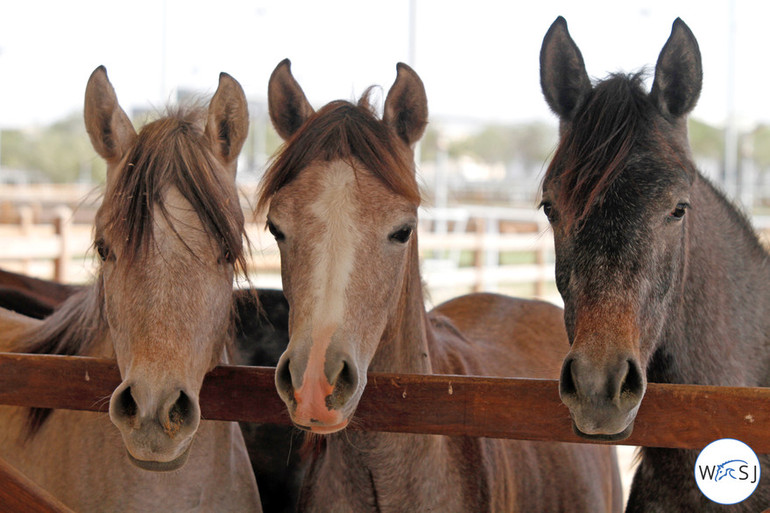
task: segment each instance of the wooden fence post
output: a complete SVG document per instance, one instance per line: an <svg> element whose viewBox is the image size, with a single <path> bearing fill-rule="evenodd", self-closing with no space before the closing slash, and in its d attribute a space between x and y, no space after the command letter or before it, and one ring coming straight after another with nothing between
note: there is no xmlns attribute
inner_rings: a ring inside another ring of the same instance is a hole
<svg viewBox="0 0 770 513"><path fill-rule="evenodd" d="M538 240L537 247L535 251L535 262L538 269L538 275L536 280L535 280L533 293L535 297L543 298L545 295L545 282L542 274L542 269L546 263L546 245L542 243L542 241Z"/></svg>
<svg viewBox="0 0 770 513"><path fill-rule="evenodd" d="M486 257L485 253L486 225L487 220L480 216L475 218L475 232L477 240L476 247L474 250L474 266L476 270L476 280L473 286L473 292L480 292L484 290Z"/></svg>
<svg viewBox="0 0 770 513"><path fill-rule="evenodd" d="M55 232L60 241L60 251L59 255L54 262L54 280L61 283L66 283L69 275L69 268L71 257L69 243L72 221L72 210L66 207L59 207L54 222Z"/></svg>
<svg viewBox="0 0 770 513"><path fill-rule="evenodd" d="M29 237L33 235L34 216L34 212L32 207L28 205L23 205L18 208L19 225L22 236ZM24 259L22 262L22 269L25 274L30 274L30 269L31 259Z"/></svg>
<svg viewBox="0 0 770 513"><path fill-rule="evenodd" d="M534 293L535 297L544 298L546 293L546 284L551 281L544 278L542 269L543 270L547 263L549 250L553 247L551 230L550 224L545 220L545 216L536 218L538 236L536 252L535 251L536 264L539 268L537 280L535 284ZM548 244L545 240L551 241Z"/></svg>

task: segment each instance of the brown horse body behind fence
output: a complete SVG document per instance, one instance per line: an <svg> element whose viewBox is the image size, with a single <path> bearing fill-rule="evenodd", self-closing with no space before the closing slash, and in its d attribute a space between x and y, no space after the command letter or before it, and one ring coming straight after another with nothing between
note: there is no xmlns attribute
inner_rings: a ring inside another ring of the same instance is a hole
<svg viewBox="0 0 770 513"><path fill-rule="evenodd" d="M398 78L386 98L383 121L374 116L365 96L358 105L337 101L314 113L284 60L274 71L269 88L270 115L279 133L288 141L264 177L259 206L269 206L268 225L280 247L284 290L290 305L290 343L276 371L276 385L296 426L323 436L300 499L302 511L360 512L365 511L555 511L617 511L620 507L619 481L613 448L475 438L348 431L342 428L351 423L369 371L547 377L553 379L568 348L559 309L549 304L488 294L464 296L426 313L420 276L416 229L419 193L414 172L412 146L420 137L428 118L425 94L420 78L406 65L398 65Z"/></svg>
<svg viewBox="0 0 770 513"><path fill-rule="evenodd" d="M226 362L226 349L232 338L232 282L235 265L242 264L243 219L235 186L235 161L246 134L247 116L245 95L236 81L224 74L207 111L181 111L148 124L137 134L119 104L103 67L93 72L86 91L85 123L96 151L109 163L105 196L97 215L95 245L102 262L95 283L71 296L46 320L33 320L2 310L0 350L109 357L116 358L123 382L111 396L109 418L103 414L61 410L53 412L0 406L0 455L76 511L175 511L197 509L212 511L260 511L259 497L240 430L235 423L199 421L198 393L205 373L219 362ZM175 470L160 475L149 470Z"/></svg>
<svg viewBox="0 0 770 513"><path fill-rule="evenodd" d="M589 438L622 439L630 434L648 379L653 382L761 387L770 386L770 256L760 244L747 219L698 171L692 161L687 134L687 114L695 107L701 88L701 57L694 35L679 18L657 61L651 93L644 91L641 75L613 75L592 85L585 71L582 55L569 35L564 18L557 19L545 36L541 53L541 81L546 100L560 118L560 142L544 180L542 190L543 207L553 229L556 252L556 282L565 303L565 321L572 348L563 365L560 383L561 400L570 408L576 431ZM632 486L627 512L764 511L770 504L770 480L764 479L751 497L736 506L723 506L710 501L698 490L694 479L696 451L644 448ZM765 455L759 457L764 476L770 472L770 458Z"/></svg>

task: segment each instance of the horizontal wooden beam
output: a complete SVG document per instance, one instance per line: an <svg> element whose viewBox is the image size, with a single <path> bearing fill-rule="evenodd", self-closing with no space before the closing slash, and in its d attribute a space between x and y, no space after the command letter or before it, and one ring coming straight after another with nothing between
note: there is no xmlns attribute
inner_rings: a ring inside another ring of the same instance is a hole
<svg viewBox="0 0 770 513"><path fill-rule="evenodd" d="M573 433L568 411L559 399L557 380L545 380L435 375L435 376L369 373L367 386L351 428L380 431L480 436L544 441L587 442ZM632 436L619 444L658 447L700 449L715 439L729 437L741 440L760 453L770 453L770 388L755 388L650 384L636 420ZM106 399L121 381L115 361L91 358L0 353L0 404L106 411ZM289 417L274 388L274 369L262 367L220 366L207 375L201 394L202 418L214 420L236 420L261 423L290 424Z"/></svg>

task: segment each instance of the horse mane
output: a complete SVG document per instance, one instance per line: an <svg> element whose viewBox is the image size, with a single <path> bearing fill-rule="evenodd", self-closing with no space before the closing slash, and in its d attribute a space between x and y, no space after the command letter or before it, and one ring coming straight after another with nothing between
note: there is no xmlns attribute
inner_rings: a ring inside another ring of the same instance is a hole
<svg viewBox="0 0 770 513"><path fill-rule="evenodd" d="M332 101L313 114L282 147L273 159L261 181L257 205L257 212L264 211L275 193L294 179L300 171L314 161L346 160L355 171L362 166L381 180L394 192L419 205L421 196L414 172L414 166L410 154L404 150L404 145L395 132L377 117L369 99L372 88L368 88L356 104L343 100Z"/></svg>
<svg viewBox="0 0 770 513"><path fill-rule="evenodd" d="M96 284L77 291L67 299L37 326L25 333L11 350L25 353L76 356L86 354L104 335L106 324L103 316L101 287ZM53 410L45 408L30 408L27 423L27 439L31 438L37 433Z"/></svg>
<svg viewBox="0 0 770 513"><path fill-rule="evenodd" d="M75 356L87 353L104 332L105 324L103 314L101 288L95 284L77 291L68 298L36 327L28 331L13 347L13 351L35 354L46 354Z"/></svg>
<svg viewBox="0 0 770 513"><path fill-rule="evenodd" d="M96 218L103 218L102 232L110 235L110 243L119 244L126 266L134 265L151 247L156 207L168 221L169 215L164 204L164 193L169 186L175 186L198 214L207 232L220 246L223 254L241 273L246 274L246 264L243 241L248 239L245 231L243 214L237 196L232 194L222 177L230 174L211 152L211 143L204 133L200 123L206 112L199 106L170 110L167 115L146 125L139 131L135 144L109 184L104 197L111 199L102 203Z"/></svg>
<svg viewBox="0 0 770 513"><path fill-rule="evenodd" d="M546 172L544 181L558 177L558 197L563 198L564 203L560 203L560 214L569 220L581 221L617 179L627 160L633 146L643 141L647 134L654 107L643 87L643 72L633 74L614 74L596 84L577 113L555 154Z"/></svg>

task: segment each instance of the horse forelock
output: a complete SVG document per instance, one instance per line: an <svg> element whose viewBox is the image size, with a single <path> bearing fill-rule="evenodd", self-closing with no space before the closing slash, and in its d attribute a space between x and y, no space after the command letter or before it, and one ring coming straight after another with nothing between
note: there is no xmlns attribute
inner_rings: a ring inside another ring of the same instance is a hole
<svg viewBox="0 0 770 513"><path fill-rule="evenodd" d="M275 193L294 179L302 170L315 161L329 162L343 159L355 170L361 167L365 168L395 192L418 206L421 201L421 194L417 182L411 153L395 132L376 116L369 101L370 87L356 104L341 100L331 102L312 115L284 145L274 158L261 181L257 207L257 211L264 211Z"/></svg>
<svg viewBox="0 0 770 513"><path fill-rule="evenodd" d="M244 219L235 189L227 184L230 174L213 154L210 141L205 135L200 121L206 112L199 108L178 109L144 126L137 136L137 140L105 192L105 199L100 209L101 227L112 243L119 246L126 266L130 266L146 255L152 244L156 210L164 217L170 226L174 226L163 202L169 187L176 187L198 215L208 235L213 238L230 261L245 274L246 268L244 245L245 232Z"/></svg>
<svg viewBox="0 0 770 513"><path fill-rule="evenodd" d="M565 133L546 172L543 183L552 182L557 197L560 217L568 223L578 222L585 218L594 205L601 201L608 189L616 182L636 145L643 142L656 125L653 121L654 106L643 87L643 73L629 75L615 74L597 84L576 114Z"/></svg>

